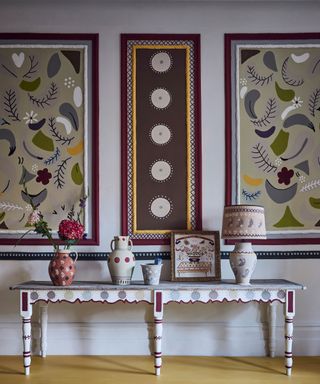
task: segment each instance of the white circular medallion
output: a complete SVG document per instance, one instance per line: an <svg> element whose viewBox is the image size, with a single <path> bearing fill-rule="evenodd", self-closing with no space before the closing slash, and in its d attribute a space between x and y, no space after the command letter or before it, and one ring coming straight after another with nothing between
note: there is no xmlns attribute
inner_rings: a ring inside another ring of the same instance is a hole
<svg viewBox="0 0 320 384"><path fill-rule="evenodd" d="M150 172L153 178L157 181L163 182L164 181L170 177L172 170L171 166L167 161L161 160L157 160L151 167Z"/></svg>
<svg viewBox="0 0 320 384"><path fill-rule="evenodd" d="M163 145L169 142L171 138L171 132L169 128L165 125L161 124L158 124L153 127L150 134L151 136L151 138L154 143L159 145Z"/></svg>
<svg viewBox="0 0 320 384"><path fill-rule="evenodd" d="M162 73L165 72L169 70L171 66L171 59L168 53L163 52L159 52L154 55L151 60L151 65L154 71Z"/></svg>
<svg viewBox="0 0 320 384"><path fill-rule="evenodd" d="M150 207L151 212L155 217L160 218L164 218L170 214L171 212L171 205L168 199L163 197L157 197L151 202Z"/></svg>
<svg viewBox="0 0 320 384"><path fill-rule="evenodd" d="M169 93L166 89L160 88L156 88L151 94L151 101L154 107L159 108L157 109L162 109L166 108L170 104L171 98L170 94Z"/></svg>

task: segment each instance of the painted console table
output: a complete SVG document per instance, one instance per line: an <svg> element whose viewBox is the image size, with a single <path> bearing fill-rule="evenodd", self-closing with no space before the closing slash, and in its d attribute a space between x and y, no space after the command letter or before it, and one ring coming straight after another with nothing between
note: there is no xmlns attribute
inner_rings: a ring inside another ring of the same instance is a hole
<svg viewBox="0 0 320 384"><path fill-rule="evenodd" d="M184 283L162 282L157 286L148 286L140 282L133 282L128 286L118 286L101 282L74 282L70 287L54 286L49 282L37 281L31 281L13 286L9 289L20 291L20 312L23 324L23 353L25 374L29 376L31 361L31 320L33 304L40 302L40 322L41 332L40 353L42 357L46 357L47 337L48 303L66 302L70 303L83 302L99 302L108 303L125 302L130 303L145 302L153 304L154 322L154 360L155 374L159 376L162 363L161 341L162 337L163 305L171 302L182 303L188 303L240 302L245 303L252 302L267 303L269 307L269 353L272 358L275 353L275 343L276 303L284 304L285 330L285 360L286 374L290 376L293 362L292 355L293 321L295 313L295 291L305 289L303 285L284 280L252 280L249 286L236 285L233 281L226 280L218 282Z"/></svg>

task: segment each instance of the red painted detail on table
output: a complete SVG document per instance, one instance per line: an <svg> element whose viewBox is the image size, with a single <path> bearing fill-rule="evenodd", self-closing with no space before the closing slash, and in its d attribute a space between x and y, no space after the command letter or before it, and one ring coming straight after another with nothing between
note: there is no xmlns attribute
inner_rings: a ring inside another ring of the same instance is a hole
<svg viewBox="0 0 320 384"><path fill-rule="evenodd" d="M255 300L257 299L252 300L250 299L246 300L238 299L229 299L225 298L223 299L210 299L206 301L194 300L195 301L189 300L190 301L178 300L180 301L170 300L166 301L164 304L174 303L183 304L192 304L199 303L203 304L212 303L223 303L228 302L247 303L255 302L258 303L269 303L278 302L283 303L286 301L282 299L277 299L267 300L261 299Z"/></svg>
<svg viewBox="0 0 320 384"><path fill-rule="evenodd" d="M104 304L105 303L112 304L116 304L119 302L133 304L141 303L145 303L152 304L152 302L147 300L131 300L133 301L125 300L117 300L113 302L104 299L96 300L92 299L88 300L83 300L77 297L74 301L63 299L44 299L40 298L38 299L32 300L32 305L38 302L53 303L59 303L64 302L73 304L78 303L82 304L83 303L91 302ZM221 304L226 302L247 303L252 302L261 303L259 302L266 303L272 303L274 302L285 303L285 300L280 299L264 300L251 300L245 301L241 299L234 299L230 300L225 298L221 300L213 300L211 299L205 302L203 301L185 301L179 300L181 301L170 300L165 302L164 304L176 303L181 304L192 304L199 303L204 304L213 303L217 303Z"/></svg>
<svg viewBox="0 0 320 384"><path fill-rule="evenodd" d="M287 310L288 308L288 313L293 313L294 311L294 293L293 291L289 291L288 294L288 303Z"/></svg>
<svg viewBox="0 0 320 384"><path fill-rule="evenodd" d="M156 312L161 313L162 311L162 292L156 292Z"/></svg>
<svg viewBox="0 0 320 384"><path fill-rule="evenodd" d="M79 304L91 302L104 304L105 303L112 304L116 304L120 302L123 303L135 304L142 303L152 304L152 302L151 301L143 300L132 300L132 301L125 299L120 299L112 302L103 299L99 300L89 299L91 300L82 300L79 298L77 298L73 301L72 301L64 299L55 299L57 300L49 299L39 299L32 301L32 305L38 302L53 303L61 303L63 302L72 304L79 303L81 303Z"/></svg>
<svg viewBox="0 0 320 384"><path fill-rule="evenodd" d="M22 311L28 311L28 293L26 292L22 292Z"/></svg>

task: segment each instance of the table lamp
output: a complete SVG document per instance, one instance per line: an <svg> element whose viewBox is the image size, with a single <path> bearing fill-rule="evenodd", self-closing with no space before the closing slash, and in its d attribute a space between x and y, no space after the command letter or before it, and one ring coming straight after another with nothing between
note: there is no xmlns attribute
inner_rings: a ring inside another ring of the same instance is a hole
<svg viewBox="0 0 320 384"><path fill-rule="evenodd" d="M251 241L253 239L266 239L266 234L264 210L263 206L247 205L231 205L229 206L225 206L224 210L222 232L222 239L237 240L234 250L229 254L230 264L235 276L237 284L246 285L250 285L250 279L256 265L257 259L256 255L253 251Z"/></svg>

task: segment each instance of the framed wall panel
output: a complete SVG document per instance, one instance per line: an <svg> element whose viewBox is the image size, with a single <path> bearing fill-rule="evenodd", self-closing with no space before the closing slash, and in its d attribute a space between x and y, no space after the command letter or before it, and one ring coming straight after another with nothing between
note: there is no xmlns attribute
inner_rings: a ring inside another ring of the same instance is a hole
<svg viewBox="0 0 320 384"><path fill-rule="evenodd" d="M122 232L132 238L135 244L160 244L169 243L171 230L192 230L201 228L201 170L200 113L200 35L121 35L122 133Z"/></svg>
<svg viewBox="0 0 320 384"><path fill-rule="evenodd" d="M221 280L220 250L220 240L219 231L171 231L171 281L206 281Z"/></svg>
<svg viewBox="0 0 320 384"><path fill-rule="evenodd" d="M320 153L319 134L320 102L320 33L293 33L291 34L226 34L225 39L226 130L226 204L247 204L251 202L265 207L268 239L262 244L320 244Z"/></svg>
<svg viewBox="0 0 320 384"><path fill-rule="evenodd" d="M0 177L0 244L15 244L18 238L27 230L26 223L31 210L30 199L39 209L54 232L57 232L58 224L73 206L77 211L80 198L88 194L88 202L81 218L85 225L87 238L79 243L89 245L99 244L98 223L98 182L99 178L98 155L98 34L0 34ZM18 244L48 244L48 241L31 232ZM24 191L24 184L27 188L28 196Z"/></svg>

